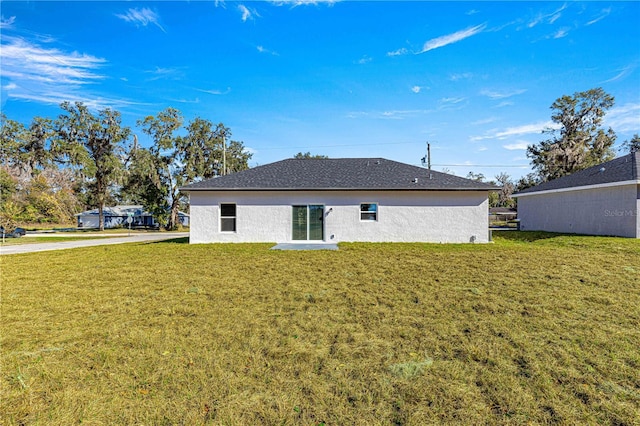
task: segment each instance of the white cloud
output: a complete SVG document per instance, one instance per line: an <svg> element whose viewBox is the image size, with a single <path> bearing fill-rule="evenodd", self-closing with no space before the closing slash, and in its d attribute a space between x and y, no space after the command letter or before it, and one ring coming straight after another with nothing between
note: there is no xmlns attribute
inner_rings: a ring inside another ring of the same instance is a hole
<svg viewBox="0 0 640 426"><path fill-rule="evenodd" d="M155 12L150 9L146 8L139 9L135 8L131 8L124 14L116 14L116 18L117 17L127 22L132 23L136 25L141 25L145 27L150 24L156 25L159 28L164 32L166 32L159 22L159 16Z"/></svg>
<svg viewBox="0 0 640 426"><path fill-rule="evenodd" d="M486 24L482 24L477 26L468 28L454 33L442 36L429 40L424 44L423 49L418 53L423 53L458 42L477 34L481 32L486 28Z"/></svg>
<svg viewBox="0 0 640 426"><path fill-rule="evenodd" d="M372 62L373 58L370 57L365 55L365 56L361 58L361 59L357 61L358 64L363 65Z"/></svg>
<svg viewBox="0 0 640 426"><path fill-rule="evenodd" d="M568 6L565 2L561 7L554 11L550 13L546 14L541 13L531 20L527 26L530 28L532 28L541 23L544 22L551 24L560 18L562 14L561 14Z"/></svg>
<svg viewBox="0 0 640 426"><path fill-rule="evenodd" d="M495 108L501 108L509 106L514 105L514 103L510 101L503 101L496 105L495 104Z"/></svg>
<svg viewBox="0 0 640 426"><path fill-rule="evenodd" d="M277 6L281 6L288 5L294 7L301 6L314 5L325 4L331 6L341 1L342 0L272 0L271 3Z"/></svg>
<svg viewBox="0 0 640 426"><path fill-rule="evenodd" d="M491 139L505 139L510 137L531 134L541 134L543 130L550 128L558 128L558 125L553 123L552 121L548 121L544 122L541 122L512 127L507 128L503 130L493 130L482 136L474 136L469 139L472 141L477 141Z"/></svg>
<svg viewBox="0 0 640 426"><path fill-rule="evenodd" d="M480 92L481 95L486 96L494 100L502 99L507 98L525 93L528 90L524 89L520 89L512 91L504 92L495 91L491 90L487 90L485 89Z"/></svg>
<svg viewBox="0 0 640 426"><path fill-rule="evenodd" d="M549 24L553 24L556 20L560 18L562 15L561 13L557 13L550 18L548 22Z"/></svg>
<svg viewBox="0 0 640 426"><path fill-rule="evenodd" d="M473 74L468 72L464 73L459 73L450 75L449 78L450 81L455 81L471 79L473 76Z"/></svg>
<svg viewBox="0 0 640 426"><path fill-rule="evenodd" d="M408 54L409 52L407 48L401 48L399 49L391 52L387 52L387 56L393 57L394 56L400 56Z"/></svg>
<svg viewBox="0 0 640 426"><path fill-rule="evenodd" d="M170 101L175 102L187 104L198 104L200 103L200 99L196 97L195 99L178 98L170 99Z"/></svg>
<svg viewBox="0 0 640 426"><path fill-rule="evenodd" d="M524 141L517 141L517 142L510 144L503 145L503 149L504 148L508 150L526 150L529 144L528 142Z"/></svg>
<svg viewBox="0 0 640 426"><path fill-rule="evenodd" d="M490 117L490 118L478 120L471 123L469 124L474 125L480 125L489 124L498 120L494 117Z"/></svg>
<svg viewBox="0 0 640 426"><path fill-rule="evenodd" d="M7 83L2 86L2 99L6 98L46 104L59 104L65 101L74 102L81 102L90 108L95 109L125 107L138 104L123 98L113 98L104 96L90 89L107 77L99 73L99 69L108 63L105 59L83 53L62 51L56 48L39 45L19 37L3 36L0 51L0 62L2 66L2 78ZM42 39L38 34L33 36Z"/></svg>
<svg viewBox="0 0 640 426"><path fill-rule="evenodd" d="M104 59L76 52L66 53L54 48L44 48L20 38L12 37L5 37L0 50L0 57L2 61L2 72L4 77L20 82L37 82L43 84L59 84L78 85L85 84L105 78L94 71L105 63Z"/></svg>
<svg viewBox="0 0 640 426"><path fill-rule="evenodd" d="M565 27L556 31L550 38L557 39L566 37L569 33L570 28L566 27Z"/></svg>
<svg viewBox="0 0 640 426"><path fill-rule="evenodd" d="M363 111L355 112L351 112L347 114L347 118L368 118L391 119L400 120L404 119L408 117L414 117L418 115L423 115L429 113L433 111L427 110L389 110L385 111L367 112Z"/></svg>
<svg viewBox="0 0 640 426"><path fill-rule="evenodd" d="M600 15L592 20L586 23L585 25L588 26L592 25L604 19L608 16L609 16L611 12L611 8L607 8L602 10Z"/></svg>
<svg viewBox="0 0 640 426"><path fill-rule="evenodd" d="M5 20L4 16L0 16L0 29L8 29L12 28L16 18L15 16L10 17L6 19Z"/></svg>
<svg viewBox="0 0 640 426"><path fill-rule="evenodd" d="M238 5L238 9L242 14L242 21L245 22L248 20L253 20L257 17L261 17L260 16L256 10L252 8L251 9L241 4L242 5Z"/></svg>
<svg viewBox="0 0 640 426"><path fill-rule="evenodd" d="M607 80L603 82L606 83L622 80L629 75L636 69L637 65L637 64L634 63L629 65L625 67L615 76L610 79Z"/></svg>
<svg viewBox="0 0 640 426"><path fill-rule="evenodd" d="M441 104L457 104L464 101L467 98L461 97L450 97L446 98L442 98L440 101Z"/></svg>
<svg viewBox="0 0 640 426"><path fill-rule="evenodd" d="M618 107L612 108L607 114L604 119L604 124L610 127L617 132L631 132L640 133L640 103L631 103Z"/></svg>
<svg viewBox="0 0 640 426"><path fill-rule="evenodd" d="M413 92L417 94L420 93L421 89L422 89L421 87L416 85L417 86L412 87L411 90Z"/></svg>
<svg viewBox="0 0 640 426"><path fill-rule="evenodd" d="M273 56L278 56L280 55L276 52L268 49L261 45L257 46L256 47L256 48L260 53L269 54Z"/></svg>
<svg viewBox="0 0 640 426"><path fill-rule="evenodd" d="M146 81L167 80L179 80L184 78L184 73L180 69L172 68L167 68L157 67L153 70L145 71L145 73L153 75Z"/></svg>
<svg viewBox="0 0 640 426"><path fill-rule="evenodd" d="M228 87L224 91L220 90L213 90L197 89L198 91L209 94L214 95L225 95L230 93L232 88Z"/></svg>

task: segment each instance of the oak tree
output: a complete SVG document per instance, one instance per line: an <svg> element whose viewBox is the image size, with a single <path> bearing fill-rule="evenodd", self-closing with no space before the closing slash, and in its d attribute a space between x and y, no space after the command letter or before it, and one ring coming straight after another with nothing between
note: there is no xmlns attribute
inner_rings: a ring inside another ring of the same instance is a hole
<svg viewBox="0 0 640 426"><path fill-rule="evenodd" d="M97 205L99 216L99 229L104 230L104 218L103 209L112 189L117 182L122 169L122 163L119 155L124 143L130 135L130 128L122 126L120 113L109 108L103 109L94 114L81 102L70 103L64 102L59 106L65 111L55 122L55 128L58 138L56 149L73 166L77 167L82 176L87 180L87 186L92 204Z"/></svg>
<svg viewBox="0 0 640 426"><path fill-rule="evenodd" d="M600 127L606 113L614 104L614 97L608 94L601 87L582 92L577 92L570 96L566 95L559 98L550 107L554 111L551 119L557 126L543 131L549 138L537 144L531 145L527 148L527 154L541 181L545 181L557 178L612 159L614 154L611 148L615 142L616 136L612 128L604 129Z"/></svg>

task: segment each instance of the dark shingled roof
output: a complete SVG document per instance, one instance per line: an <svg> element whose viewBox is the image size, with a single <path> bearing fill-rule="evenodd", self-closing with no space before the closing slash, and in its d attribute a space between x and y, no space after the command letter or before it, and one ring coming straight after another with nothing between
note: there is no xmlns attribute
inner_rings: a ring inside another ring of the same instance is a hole
<svg viewBox="0 0 640 426"><path fill-rule="evenodd" d="M560 178L545 182L541 184L526 189L514 195L515 196L543 191L555 190L619 182L632 181L638 181L640 178L640 152L634 152L607 162L574 173Z"/></svg>
<svg viewBox="0 0 640 426"><path fill-rule="evenodd" d="M492 185L381 158L345 158L343 159L287 159L232 174L198 182L181 188L182 191L227 190L254 190L269 191L282 190L286 191L297 190L453 190L484 191L498 189Z"/></svg>

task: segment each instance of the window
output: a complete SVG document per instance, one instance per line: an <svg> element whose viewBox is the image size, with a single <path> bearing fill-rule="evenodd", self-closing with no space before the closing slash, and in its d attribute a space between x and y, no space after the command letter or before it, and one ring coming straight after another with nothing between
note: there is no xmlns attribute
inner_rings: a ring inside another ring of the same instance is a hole
<svg viewBox="0 0 640 426"><path fill-rule="evenodd" d="M236 232L236 204L230 203L220 204L220 232Z"/></svg>
<svg viewBox="0 0 640 426"><path fill-rule="evenodd" d="M360 203L360 221L377 221L377 211L378 205L375 203Z"/></svg>

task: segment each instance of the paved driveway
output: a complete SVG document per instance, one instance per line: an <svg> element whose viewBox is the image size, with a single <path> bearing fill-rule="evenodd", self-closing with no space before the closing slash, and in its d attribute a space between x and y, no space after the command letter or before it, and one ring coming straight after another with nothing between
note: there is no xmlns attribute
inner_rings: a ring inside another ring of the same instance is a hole
<svg viewBox="0 0 640 426"><path fill-rule="evenodd" d="M188 237L189 232L178 232L176 233L166 233L134 234L130 236L116 237L112 237L101 239L94 239L67 241L47 243L33 243L17 245L4 246L0 247L0 255L4 255L37 252L41 251L58 250L103 245L107 245L138 242L150 242L167 240L172 239Z"/></svg>

